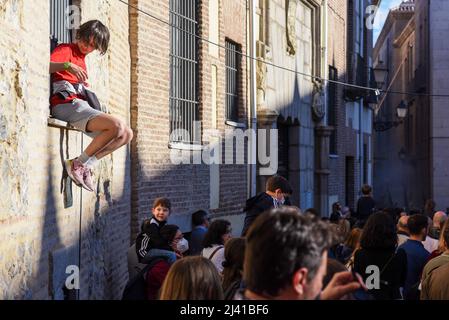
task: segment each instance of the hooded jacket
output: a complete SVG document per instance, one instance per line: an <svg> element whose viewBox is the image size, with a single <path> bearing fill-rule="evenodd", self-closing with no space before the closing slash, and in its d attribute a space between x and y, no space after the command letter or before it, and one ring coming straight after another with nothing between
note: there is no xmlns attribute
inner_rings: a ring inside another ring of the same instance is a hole
<svg viewBox="0 0 449 320"><path fill-rule="evenodd" d="M274 199L269 195L265 191L251 198L246 201L246 205L243 212L246 212L243 229L242 232L242 236L246 236L246 234L250 226L259 215L264 212L273 208L274 208ZM289 200L286 196L285 200L284 205L291 205Z"/></svg>

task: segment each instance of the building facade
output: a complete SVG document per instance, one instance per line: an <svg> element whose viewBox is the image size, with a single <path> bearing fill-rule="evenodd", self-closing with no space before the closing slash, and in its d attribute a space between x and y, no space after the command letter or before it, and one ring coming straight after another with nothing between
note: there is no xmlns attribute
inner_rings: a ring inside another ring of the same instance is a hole
<svg viewBox="0 0 449 320"><path fill-rule="evenodd" d="M383 104L379 106L377 121L387 121L398 120L395 114L397 106L403 101L408 108L407 117L399 124L390 130L376 134L375 185L379 200L386 206L396 206L411 209L423 209L426 199L431 198L435 200L438 210L446 210L449 202L446 190L447 171L445 151L447 146L448 130L446 123L447 114L446 109L448 97L433 97L428 95L447 95L446 77L448 48L442 37L447 30L447 19L442 15L448 4L444 1L405 1L398 7L391 11L377 43L374 56L377 65L385 64L389 70L387 83L391 86L391 91L398 91L405 94L390 94L385 97ZM393 176L395 183L390 183Z"/></svg>
<svg viewBox="0 0 449 320"><path fill-rule="evenodd" d="M128 277L127 251L138 231L142 220L150 215L152 202L156 197L165 196L172 201L171 223L178 224L183 231L190 231L190 214L197 209L209 209L215 217L225 217L237 221L248 194L248 167L245 163L208 165L198 160L202 150L210 144L224 145L226 136L247 125L247 64L239 53L246 53L246 29L247 18L246 1L190 0L186 1L130 0L128 4L113 0L89 1L80 0L18 1L2 1L0 13L0 58L0 166L2 173L1 187L4 195L0 200L0 299L119 299ZM93 19L100 19L111 31L110 49L104 57L94 53L87 58L89 82L100 98L104 110L122 119L133 129L135 137L131 145L102 160L97 170L98 193L87 193L70 184L63 171L62 160L78 156L90 140L64 123L49 119L50 76L48 70L51 48L58 42L69 42L74 35L70 27L78 15L83 22ZM79 290L66 291L65 282L70 274L79 280ZM218 43L219 48L197 40L192 32ZM144 14L144 11L171 23L171 27ZM214 134L207 133L207 129L218 129ZM224 151L214 156L224 159ZM237 146L228 147L236 154Z"/></svg>
<svg viewBox="0 0 449 320"><path fill-rule="evenodd" d="M404 154L417 145L410 141L408 147L405 143L405 138L411 138L408 132L409 126L413 126L414 107L411 105L412 114L407 119L405 123L384 131L377 132L375 136L375 186L376 198L380 205L394 207L413 207L426 200L424 195L413 195L411 190L416 190L424 186L419 183L423 177L417 170L410 167L411 163L405 161ZM390 11L382 31L380 34L374 50L374 58L376 67L389 69L385 86L389 86L391 91L404 92L414 92L415 68L413 60L415 43L414 3L404 4L404 3ZM411 104L414 97L405 97L399 94L386 94L380 101L375 122L397 121L397 108L403 100ZM391 183L392 176L395 182ZM427 139L423 136L423 142Z"/></svg>
<svg viewBox="0 0 449 320"><path fill-rule="evenodd" d="M278 173L288 178L293 188L292 203L304 209L314 207L324 216L328 216L332 202L338 202L354 208L361 185L372 181L371 150L371 131L372 113L364 99L366 94L341 85L316 79L321 78L367 86L372 62L372 31L365 23L368 5L376 5L379 1L294 0L290 1L259 1L256 29L257 56L268 63L257 62L257 115L259 128L278 128ZM259 174L259 191L263 188L265 177ZM275 67L273 64L290 70Z"/></svg>

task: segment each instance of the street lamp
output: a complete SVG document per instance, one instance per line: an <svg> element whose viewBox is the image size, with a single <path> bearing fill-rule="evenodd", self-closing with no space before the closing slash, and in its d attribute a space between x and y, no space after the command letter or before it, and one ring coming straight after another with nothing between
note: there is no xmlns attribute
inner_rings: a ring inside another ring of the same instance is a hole
<svg viewBox="0 0 449 320"><path fill-rule="evenodd" d="M373 71L375 81L378 89L381 89L383 86L386 80L389 70L384 68L372 68L372 73Z"/></svg>
<svg viewBox="0 0 449 320"><path fill-rule="evenodd" d="M409 104L407 104L403 99L397 107L396 114L398 120L392 121L374 121L374 123L373 127L375 131L380 132L386 131L394 127L396 127L403 123L404 120L407 115L408 108Z"/></svg>
<svg viewBox="0 0 449 320"><path fill-rule="evenodd" d="M403 119L407 116L408 106L402 99L398 107L397 108L397 115L399 119Z"/></svg>
<svg viewBox="0 0 449 320"><path fill-rule="evenodd" d="M378 68L371 68L370 79L370 85L372 88L376 88L376 90L369 90L369 91L366 95L365 99L365 103L368 105L371 110L375 110L379 102L380 90L383 86L385 82L386 77L388 73L388 69Z"/></svg>

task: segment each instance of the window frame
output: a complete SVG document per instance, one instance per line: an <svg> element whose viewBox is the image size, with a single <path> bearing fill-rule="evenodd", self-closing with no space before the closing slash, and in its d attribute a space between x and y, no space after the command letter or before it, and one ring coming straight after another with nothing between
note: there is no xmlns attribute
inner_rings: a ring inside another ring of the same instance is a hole
<svg viewBox="0 0 449 320"><path fill-rule="evenodd" d="M73 30L67 27L67 22L66 11L68 7L73 5L73 0L49 0L50 6L50 39L51 51L58 45L62 43L71 43L73 40Z"/></svg>
<svg viewBox="0 0 449 320"><path fill-rule="evenodd" d="M242 51L241 45L234 41L226 37L225 42L226 49L225 66L226 73L225 76L225 113L226 123L239 123L239 116L241 97L241 76L242 71L241 69L242 63L240 54ZM232 72L235 77L230 77ZM233 105L230 99L232 99Z"/></svg>
<svg viewBox="0 0 449 320"><path fill-rule="evenodd" d="M328 125L335 127L331 134L329 138L329 153L332 157L338 155L337 136L337 113L338 91L338 87L335 83L329 82L328 85L327 104L328 102ZM328 68L328 80L333 80L338 81L338 70L335 66L329 65Z"/></svg>
<svg viewBox="0 0 449 320"><path fill-rule="evenodd" d="M200 0L186 0L180 1L174 0L170 0L169 4L170 26L170 85L169 96L170 146L189 145L201 145L201 137L195 125L200 121L199 98L199 44L197 38L178 29L178 27L191 33L197 35L199 27ZM174 136L175 130L188 130L177 137Z"/></svg>

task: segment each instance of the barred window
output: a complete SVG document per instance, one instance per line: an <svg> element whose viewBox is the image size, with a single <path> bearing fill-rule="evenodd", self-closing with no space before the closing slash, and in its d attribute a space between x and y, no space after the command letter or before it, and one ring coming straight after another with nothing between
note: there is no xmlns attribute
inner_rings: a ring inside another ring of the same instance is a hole
<svg viewBox="0 0 449 320"><path fill-rule="evenodd" d="M328 87L328 125L333 126L335 130L332 133L330 137L330 154L335 155L337 154L337 137L336 139L337 131L337 120L336 122L337 114L337 106L338 100L337 102L338 97L337 92L337 84L333 83L334 82L329 82ZM329 75L328 79L331 80L338 81L338 71L334 66L329 66Z"/></svg>
<svg viewBox="0 0 449 320"><path fill-rule="evenodd" d="M242 51L241 50L239 45L233 42L228 39L226 39L226 95L226 119L231 121L238 122L238 115L239 93L238 94L239 86L238 86L240 79L240 61L241 55L238 53Z"/></svg>
<svg viewBox="0 0 449 320"><path fill-rule="evenodd" d="M70 43L72 40L72 32L68 25L66 14L69 8L72 4L72 0L50 0L50 32L51 50L53 50L58 44L63 43Z"/></svg>
<svg viewBox="0 0 449 320"><path fill-rule="evenodd" d="M200 137L194 125L196 121L199 121L198 82L198 45L197 38L192 34L197 34L198 24L198 0L170 0L170 23L172 26L170 30L170 119L171 131L170 140L173 142L196 144L200 142Z"/></svg>

